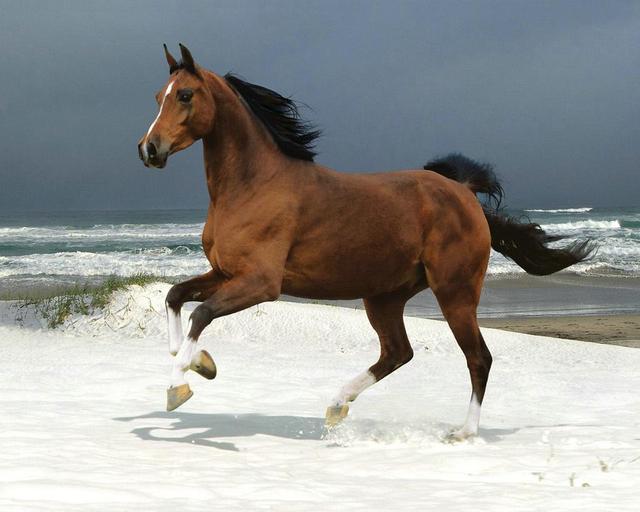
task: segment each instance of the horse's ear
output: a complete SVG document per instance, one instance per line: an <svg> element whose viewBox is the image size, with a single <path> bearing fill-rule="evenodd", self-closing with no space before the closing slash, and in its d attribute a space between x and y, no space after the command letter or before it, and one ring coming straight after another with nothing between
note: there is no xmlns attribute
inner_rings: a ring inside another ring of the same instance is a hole
<svg viewBox="0 0 640 512"><path fill-rule="evenodd" d="M180 43L179 45L181 53L182 59L182 63L185 69L192 73L196 73L196 68L194 60L190 52L187 47L186 47Z"/></svg>
<svg viewBox="0 0 640 512"><path fill-rule="evenodd" d="M179 65L175 58L171 55L165 43L163 45L166 59L169 66L170 74L177 70L179 67Z"/></svg>

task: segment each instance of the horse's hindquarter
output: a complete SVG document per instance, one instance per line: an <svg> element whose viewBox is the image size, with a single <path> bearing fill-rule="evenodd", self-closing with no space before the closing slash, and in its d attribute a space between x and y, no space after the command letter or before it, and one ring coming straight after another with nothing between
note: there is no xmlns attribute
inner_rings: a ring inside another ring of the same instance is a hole
<svg viewBox="0 0 640 512"><path fill-rule="evenodd" d="M308 199L302 202L296 234L288 256L283 283L283 293L314 298L360 298L404 288L412 288L424 281L424 271L421 261L424 245L427 204L420 184L422 171L364 175L352 175L329 172L321 175L300 192Z"/></svg>
<svg viewBox="0 0 640 512"><path fill-rule="evenodd" d="M428 181L427 194L431 225L424 242L423 262L425 266L430 287L437 294L439 288L451 286L457 289L461 286L468 286L479 296L480 290L489 259L491 246L491 234L482 208L474 193L465 185L451 180L429 171L426 177Z"/></svg>

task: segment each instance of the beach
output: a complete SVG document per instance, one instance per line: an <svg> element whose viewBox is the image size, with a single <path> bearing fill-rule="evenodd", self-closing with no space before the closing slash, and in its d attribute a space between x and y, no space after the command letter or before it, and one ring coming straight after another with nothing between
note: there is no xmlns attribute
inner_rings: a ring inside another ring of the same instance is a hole
<svg viewBox="0 0 640 512"><path fill-rule="evenodd" d="M471 387L465 360L444 322L407 316L406 323L414 351L414 360L362 394L351 406L348 418L333 431L324 428L324 410L340 387L377 359L379 343L362 310L317 304L267 303L215 321L204 333L202 343L217 361L219 377L209 382L190 372L187 377L195 396L173 413L164 412L167 383L172 359L168 353L164 299L170 285L159 283L116 292L107 307L87 315L73 315L55 330L32 314L16 324L9 304L0 302L1 402L0 508L4 511L43 510L71 512L89 510L240 510L344 511L449 509L453 502L457 511L557 510L593 512L609 509L614 498L616 511L636 511L640 475L638 430L640 350L484 329L494 361L477 438L454 444L446 442L447 434L464 420ZM183 324L194 304L187 305Z"/></svg>
<svg viewBox="0 0 640 512"><path fill-rule="evenodd" d="M552 276L530 277L496 253L492 253L478 311L482 333L494 357L478 438L454 446L446 443L447 434L464 420L469 396L469 378L465 362L430 289L420 293L405 306L405 321L415 356L411 362L360 396L343 425L329 432L324 428L324 410L342 384L374 363L380 348L360 301L313 301L288 296L215 321L203 333L203 342L218 363L219 375L213 383L189 376L195 396L174 413L164 413L165 391L171 360L167 353L164 299L171 284L209 270L200 245L203 211L71 212L3 216L0 221L0 349L4 355L0 386L6 391L0 428L6 441L0 468L0 509L5 510L46 510L128 509L142 502L155 510L200 509L214 505L227 510L413 510L427 507L448 508L453 499L457 510L561 510L598 511L607 507L614 492L618 511L634 510L638 478L637 398L640 330L640 210L566 211L528 212L551 233L567 236L566 244L589 236L602 247L594 259ZM165 281L116 291L105 307L87 314L73 313L54 329L31 305L17 310L15 299L39 299L67 293L68 288L97 288L111 276L134 276L141 273ZM195 304L187 304L183 324Z"/></svg>
<svg viewBox="0 0 640 512"><path fill-rule="evenodd" d="M1 75L0 243L0 512L415 512L637 512L640 508L640 209L638 186L640 95L640 2L294 2L160 0L155 2L4 2L0 22L5 73Z"/></svg>
<svg viewBox="0 0 640 512"><path fill-rule="evenodd" d="M348 380L374 363L380 346L359 301L315 301L287 296L214 321L201 339L216 361L220 375L211 383L191 373L188 378L195 395L176 412L164 412L167 380L172 360L168 354L164 301L171 284L208 269L199 244L199 211L68 214L4 220L0 250L0 347L3 357L0 386L5 391L0 429L4 445L0 471L0 509L9 511L38 510L66 511L125 509L143 505L154 510L220 508L226 510L412 510L430 508L491 511L557 509L582 512L606 510L615 494L616 511L635 511L639 468L637 370L640 360L640 282L634 254L640 249L637 227L610 220L578 220L572 224L588 232L609 249L599 259L549 277L527 276L493 253L478 310L481 329L494 361L477 438L450 445L446 436L465 419L470 387L466 363L429 289L417 295L405 307L405 322L414 353L414 360L358 397L342 425L328 431L322 416L333 395ZM32 306L37 300L67 293L70 287L96 289L111 276L135 276L142 272L147 285L118 289L100 309L70 314L55 328ZM188 303L183 314L183 326L196 304ZM27 306L20 298L36 299Z"/></svg>

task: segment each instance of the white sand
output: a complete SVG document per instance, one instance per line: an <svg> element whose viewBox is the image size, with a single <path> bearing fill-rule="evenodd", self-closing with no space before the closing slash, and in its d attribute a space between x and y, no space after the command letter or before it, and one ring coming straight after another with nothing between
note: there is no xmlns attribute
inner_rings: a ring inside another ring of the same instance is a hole
<svg viewBox="0 0 640 512"><path fill-rule="evenodd" d="M640 502L640 350L484 330L495 360L477 440L454 445L443 443L446 433L464 420L470 385L464 359L445 324L430 320L406 319L415 354L414 361L364 393L353 406L347 422L327 436L323 430L324 409L341 385L376 360L377 342L363 312L320 305L272 303L216 321L205 331L204 342L218 363L219 377L211 383L192 373L188 376L195 396L173 414L164 412L170 361L166 342L163 301L167 285L157 285L118 294L106 317L75 318L61 330L50 331L28 317L23 328L13 325L6 303L0 311L0 511L168 510L381 511L421 510L470 511L558 510L563 511L636 511Z"/></svg>

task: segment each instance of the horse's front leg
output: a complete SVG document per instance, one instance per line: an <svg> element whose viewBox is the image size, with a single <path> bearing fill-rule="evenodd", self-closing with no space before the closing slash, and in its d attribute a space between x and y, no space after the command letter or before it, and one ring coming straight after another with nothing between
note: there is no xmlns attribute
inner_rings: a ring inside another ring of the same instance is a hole
<svg viewBox="0 0 640 512"><path fill-rule="evenodd" d="M224 278L218 270L214 269L207 273L177 284L172 287L167 295L165 303L167 315L169 344L169 350L171 354L175 356L179 350L184 338L182 329L181 316L181 309L186 302L195 301L202 302L210 297L217 290Z"/></svg>
<svg viewBox="0 0 640 512"><path fill-rule="evenodd" d="M189 331L182 343L175 359L171 374L170 386L167 392L167 410L173 410L189 399L193 395L184 376L190 368L193 360L197 353L197 346L198 340L204 328L216 318L237 312L265 301L275 300L280 295L281 277L255 272L239 274L221 282L213 294L194 310L190 317L189 326Z"/></svg>

